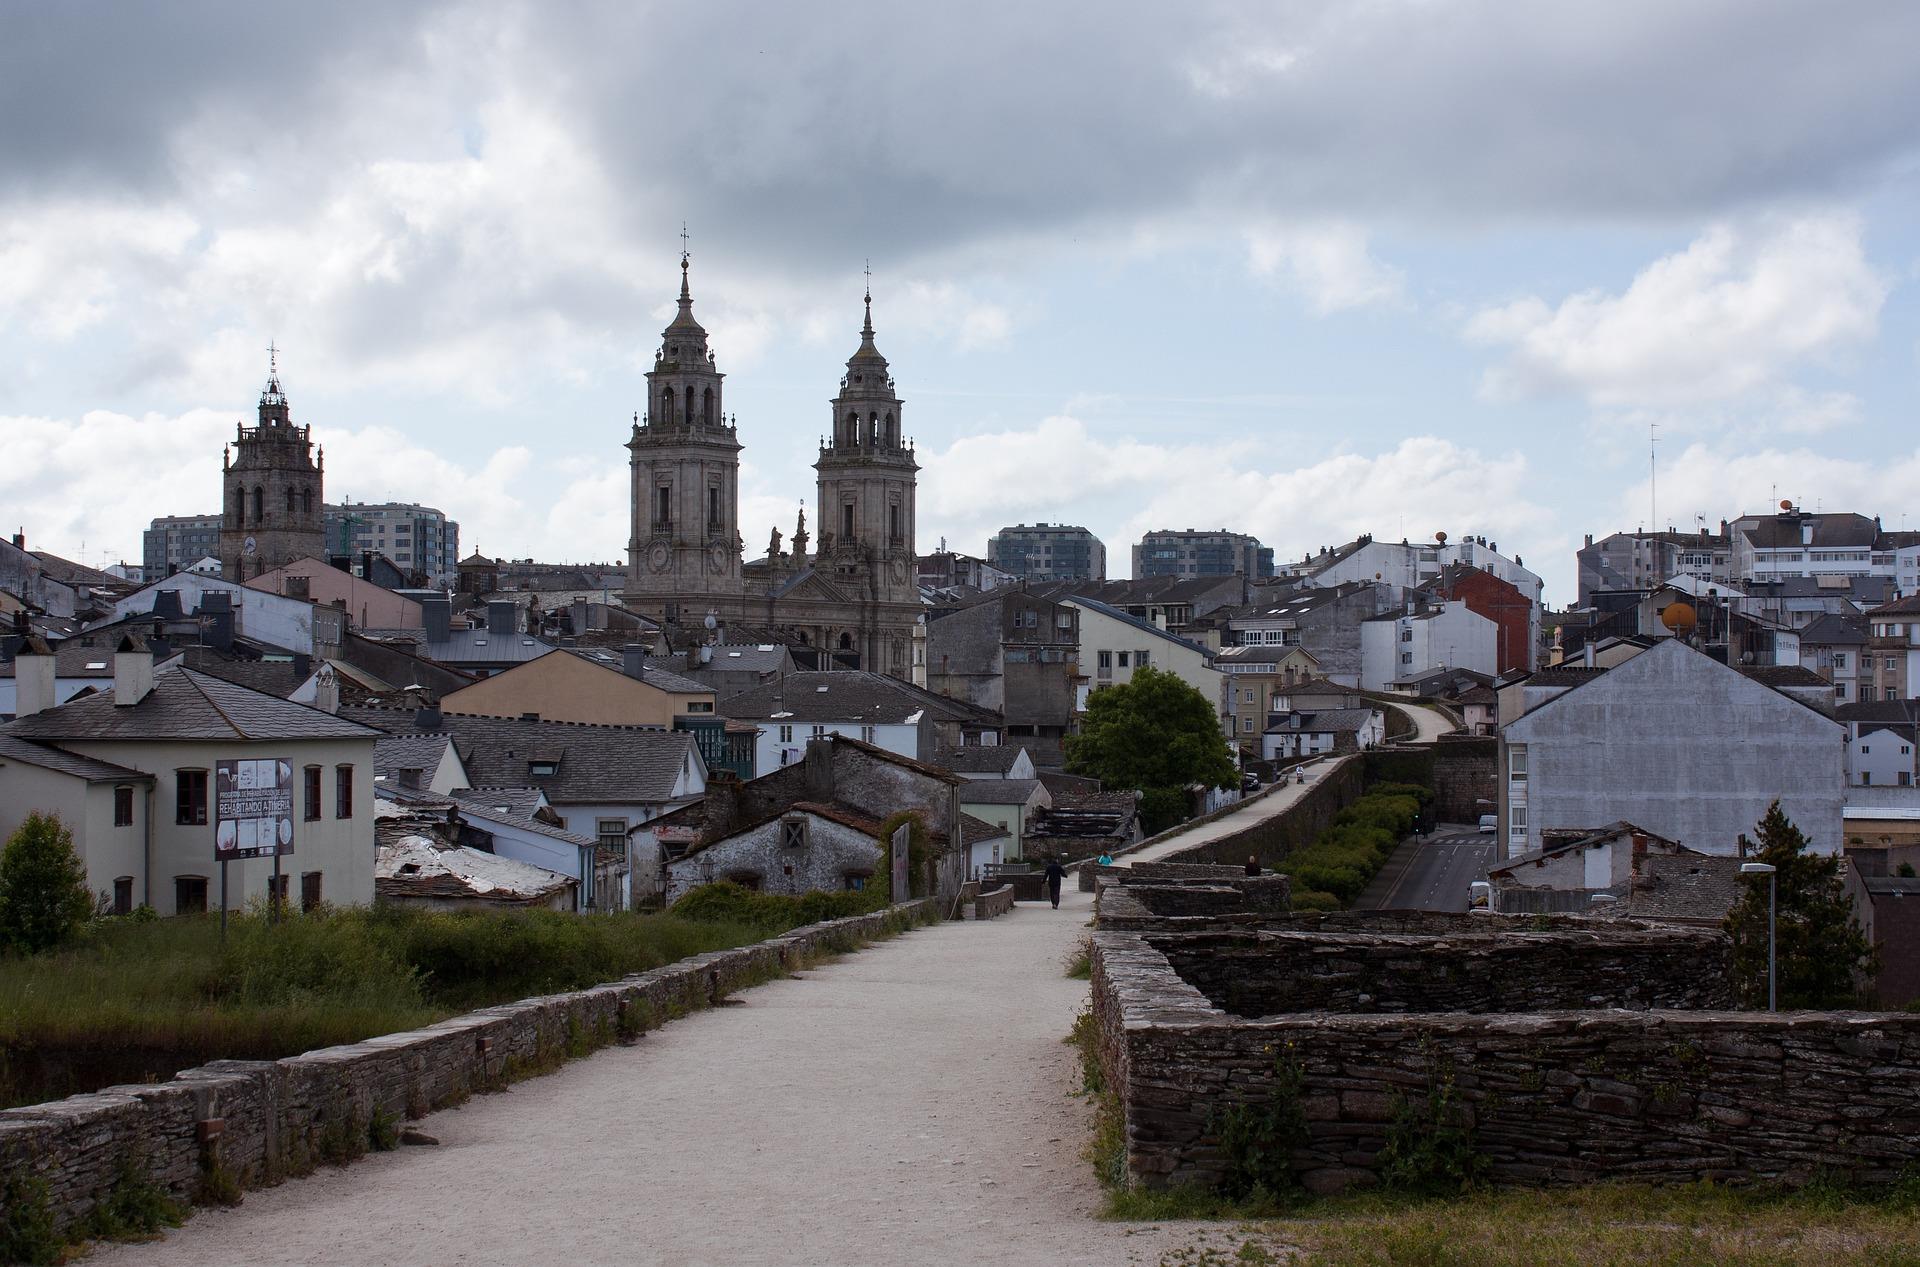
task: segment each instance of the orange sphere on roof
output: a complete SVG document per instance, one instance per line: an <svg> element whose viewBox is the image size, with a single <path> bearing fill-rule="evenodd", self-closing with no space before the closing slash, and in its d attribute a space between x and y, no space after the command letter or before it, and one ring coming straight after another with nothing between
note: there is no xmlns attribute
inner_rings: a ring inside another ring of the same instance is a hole
<svg viewBox="0 0 1920 1267"><path fill-rule="evenodd" d="M1688 603L1676 600L1661 611L1661 621L1672 633L1683 636L1697 626L1697 614L1694 608Z"/></svg>

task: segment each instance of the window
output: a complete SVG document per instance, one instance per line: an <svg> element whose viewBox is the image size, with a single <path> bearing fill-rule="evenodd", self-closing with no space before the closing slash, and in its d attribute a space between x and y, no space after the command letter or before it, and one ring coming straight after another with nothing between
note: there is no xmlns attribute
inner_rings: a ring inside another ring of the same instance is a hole
<svg viewBox="0 0 1920 1267"><path fill-rule="evenodd" d="M176 771L176 824L181 825L205 825L208 821L208 772L204 770L183 769Z"/></svg>
<svg viewBox="0 0 1920 1267"><path fill-rule="evenodd" d="M1896 670L1897 666L1897 658L1890 656L1884 658L1884 667L1886 672L1892 672Z"/></svg>
<svg viewBox="0 0 1920 1267"><path fill-rule="evenodd" d="M181 915L206 913L208 884L206 877L192 876L176 876L174 881L175 893L175 913Z"/></svg>
<svg viewBox="0 0 1920 1267"><path fill-rule="evenodd" d="M851 541L854 536L855 528L855 509L853 503L847 502L842 505L841 532L843 541Z"/></svg>
<svg viewBox="0 0 1920 1267"><path fill-rule="evenodd" d="M709 701L692 701L687 706L687 713L692 714L713 714L715 705Z"/></svg>
<svg viewBox="0 0 1920 1267"><path fill-rule="evenodd" d="M778 742L786 744L793 742L794 734L794 727L790 724L783 724L778 727Z"/></svg>
<svg viewBox="0 0 1920 1267"><path fill-rule="evenodd" d="M133 876L121 876L114 879L113 896L113 913L117 915L129 915L133 908L132 898Z"/></svg>
<svg viewBox="0 0 1920 1267"><path fill-rule="evenodd" d="M322 904L322 873L318 871L302 872L301 881L301 905L303 912L311 912Z"/></svg>
<svg viewBox="0 0 1920 1267"><path fill-rule="evenodd" d="M875 727L871 725L862 725L860 734L861 741L871 744L875 742Z"/></svg>
<svg viewBox="0 0 1920 1267"><path fill-rule="evenodd" d="M661 485L656 487L655 492L653 523L656 529L671 526L671 505L672 491L670 485Z"/></svg>
<svg viewBox="0 0 1920 1267"><path fill-rule="evenodd" d="M1243 733L1252 733L1255 725L1254 719L1250 717L1243 719Z"/></svg>
<svg viewBox="0 0 1920 1267"><path fill-rule="evenodd" d="M889 503L889 536L891 540L898 541L902 538L901 521L901 507L896 503Z"/></svg>
<svg viewBox="0 0 1920 1267"><path fill-rule="evenodd" d="M846 891L861 891L865 889L870 878L868 874L856 873L847 873L844 877L844 886Z"/></svg>
<svg viewBox="0 0 1920 1267"><path fill-rule="evenodd" d="M808 844L807 823L804 818L795 817L782 820L780 836L782 848L803 848Z"/></svg>
<svg viewBox="0 0 1920 1267"><path fill-rule="evenodd" d="M1861 786L1871 786L1872 780L1872 775L1871 771L1863 771L1861 774Z"/></svg>
<svg viewBox="0 0 1920 1267"><path fill-rule="evenodd" d="M810 736L813 738L824 738L828 733L828 727L823 724L815 724L810 727Z"/></svg>
<svg viewBox="0 0 1920 1267"><path fill-rule="evenodd" d="M1525 782L1527 778L1527 751L1523 748L1511 748L1509 754L1509 777L1512 782Z"/></svg>
<svg viewBox="0 0 1920 1267"><path fill-rule="evenodd" d="M1099 669L1104 670L1110 670L1112 667L1112 651L1104 649L1097 652L1097 664Z"/></svg>
<svg viewBox="0 0 1920 1267"><path fill-rule="evenodd" d="M558 762L553 760L530 760L529 765L529 775L536 777L549 777L557 774Z"/></svg>
<svg viewBox="0 0 1920 1267"><path fill-rule="evenodd" d="M335 818L351 818L353 814L353 779L354 767L350 764L342 764L335 767L336 781L336 803Z"/></svg>
<svg viewBox="0 0 1920 1267"><path fill-rule="evenodd" d="M1135 653L1135 661L1136 667L1141 668L1149 667L1150 659L1150 652L1147 650L1140 650Z"/></svg>
<svg viewBox="0 0 1920 1267"><path fill-rule="evenodd" d="M1833 667L1838 670L1842 670L1846 668L1847 658L1847 653L1843 652L1832 652Z"/></svg>
<svg viewBox="0 0 1920 1267"><path fill-rule="evenodd" d="M1528 814L1526 806L1514 805L1509 807L1510 836L1523 837L1527 834L1527 820Z"/></svg>
<svg viewBox="0 0 1920 1267"><path fill-rule="evenodd" d="M604 818L596 820L596 836L601 847L624 851L626 845L628 824L626 818Z"/></svg>
<svg viewBox="0 0 1920 1267"><path fill-rule="evenodd" d="M759 891L762 883L762 877L758 872L748 871L736 871L725 874L722 878L751 891Z"/></svg>
<svg viewBox="0 0 1920 1267"><path fill-rule="evenodd" d="M710 486L707 491L708 495L707 504L707 524L710 535L722 527L720 489L716 486Z"/></svg>
<svg viewBox="0 0 1920 1267"><path fill-rule="evenodd" d="M121 785L113 789L114 807L114 826L132 826L134 821L134 790L131 786Z"/></svg>
<svg viewBox="0 0 1920 1267"><path fill-rule="evenodd" d="M1129 651L1122 650L1117 653L1117 667L1125 669L1129 667Z"/></svg>
<svg viewBox="0 0 1920 1267"><path fill-rule="evenodd" d="M305 821L316 821L322 818L322 768L316 764L304 767L303 776L303 817Z"/></svg>
<svg viewBox="0 0 1920 1267"><path fill-rule="evenodd" d="M1897 775L1897 779L1898 785L1904 787L1912 785L1912 773L1908 771L1900 771Z"/></svg>
<svg viewBox="0 0 1920 1267"><path fill-rule="evenodd" d="M269 906L284 911L288 898L290 876L283 874L278 876L269 875L266 880L266 893Z"/></svg>

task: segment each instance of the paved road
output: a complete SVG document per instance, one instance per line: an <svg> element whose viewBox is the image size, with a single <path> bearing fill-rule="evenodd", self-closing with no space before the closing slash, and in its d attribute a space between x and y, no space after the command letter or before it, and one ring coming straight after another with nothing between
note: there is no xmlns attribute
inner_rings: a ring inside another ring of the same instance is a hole
<svg viewBox="0 0 1920 1267"><path fill-rule="evenodd" d="M949 923L903 936L790 979L742 992L735 1005L693 1015L642 1038L420 1122L442 1145L380 1154L248 1196L240 1209L204 1211L157 1243L104 1248L88 1261L107 1267L362 1263L472 1267L484 1264L848 1264L1153 1264L1194 1234L1192 1224L1123 1225L1093 1220L1101 1195L1079 1151L1089 1132L1089 1105L1075 1097L1076 1057L1062 1041L1089 988L1062 970L1091 913L1091 896L1068 891L1058 912L1034 903L990 923Z"/></svg>
<svg viewBox="0 0 1920 1267"><path fill-rule="evenodd" d="M1355 909L1390 910L1418 910L1464 912L1468 909L1470 883L1485 877L1494 855L1494 836L1479 833L1474 826L1442 824L1431 840L1411 839L1403 843L1355 905Z"/></svg>
<svg viewBox="0 0 1920 1267"><path fill-rule="evenodd" d="M1436 710L1409 703L1404 705L1379 701L1411 720L1415 726L1416 734L1409 742L1430 742L1456 729L1454 722Z"/></svg>

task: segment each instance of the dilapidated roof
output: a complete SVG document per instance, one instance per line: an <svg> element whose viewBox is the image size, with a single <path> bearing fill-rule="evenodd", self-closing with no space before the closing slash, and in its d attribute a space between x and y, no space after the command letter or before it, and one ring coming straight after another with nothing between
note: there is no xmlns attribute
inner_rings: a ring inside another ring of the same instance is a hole
<svg viewBox="0 0 1920 1267"><path fill-rule="evenodd" d="M511 906L545 905L555 896L576 886L575 879L520 861L466 847L449 847L425 835L408 835L379 846L375 875L375 895L382 900L404 899L481 900Z"/></svg>

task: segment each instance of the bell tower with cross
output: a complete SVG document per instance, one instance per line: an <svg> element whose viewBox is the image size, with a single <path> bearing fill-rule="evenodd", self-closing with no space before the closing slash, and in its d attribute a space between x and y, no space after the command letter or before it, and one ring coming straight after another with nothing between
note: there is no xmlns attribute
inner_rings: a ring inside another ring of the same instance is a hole
<svg viewBox="0 0 1920 1267"><path fill-rule="evenodd" d="M317 453L308 429L291 421L289 402L278 374L277 345L269 344L269 375L257 405L257 425L236 424L236 437L223 457L223 513L218 550L223 579L240 583L302 558L324 559L323 450Z"/></svg>

